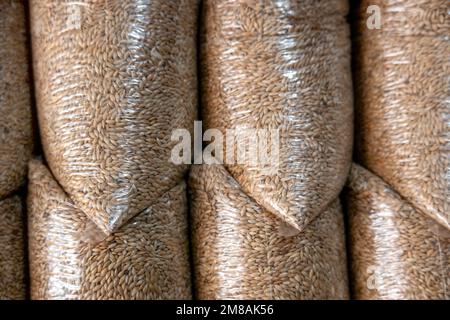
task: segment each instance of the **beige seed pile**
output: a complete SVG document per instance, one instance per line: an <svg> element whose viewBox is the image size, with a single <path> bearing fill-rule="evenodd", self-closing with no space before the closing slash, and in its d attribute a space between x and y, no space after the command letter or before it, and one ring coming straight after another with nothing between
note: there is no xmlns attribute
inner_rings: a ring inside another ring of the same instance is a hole
<svg viewBox="0 0 450 320"><path fill-rule="evenodd" d="M23 216L22 205L20 197L15 196L0 200L0 300L9 299L25 299L26 295L25 270L24 235Z"/></svg>
<svg viewBox="0 0 450 320"><path fill-rule="evenodd" d="M337 199L300 233L295 229L283 222L275 215L264 210L245 193L223 166L213 166L204 165L192 167L190 185L192 204L193 261L195 266L195 282L196 296L201 299L348 299L348 292L343 215Z"/></svg>
<svg viewBox="0 0 450 320"><path fill-rule="evenodd" d="M369 171L355 164L350 174L348 195L349 205L350 249L352 262L353 288L354 298L361 299L450 299L450 231L420 212L407 202L386 183Z"/></svg>
<svg viewBox="0 0 450 320"><path fill-rule="evenodd" d="M166 192L179 184L188 167L175 165L169 161L171 149L177 142L170 142L172 130L176 128L191 128L196 115L197 93L196 66L196 32L198 0L157 0L153 1L119 0L106 1L86 0L77 1L33 0L30 4L34 67L38 113L44 151L51 171L78 208L84 212L106 233L115 231L132 217L157 201Z"/></svg>
<svg viewBox="0 0 450 320"><path fill-rule="evenodd" d="M0 0L0 299L25 299L26 295L25 273L24 226L21 199L13 194L25 182L27 163L31 155L33 146L32 133L32 124L28 57L24 3L18 0Z"/></svg>
<svg viewBox="0 0 450 320"><path fill-rule="evenodd" d="M27 163L32 153L32 131L31 108L27 54L25 21L23 1L13 0L0 0L0 199L6 196L18 188L25 180Z"/></svg>
<svg viewBox="0 0 450 320"><path fill-rule="evenodd" d="M31 299L191 299L191 284L188 251L186 188L184 182L178 185L160 197L158 201L112 235L105 238L99 238L100 231L85 214L78 209L62 190L44 165L36 160L30 163L28 206Z"/></svg>
<svg viewBox="0 0 450 320"><path fill-rule="evenodd" d="M349 8L346 0L319 1L315 0L300 1L286 0L251 0L247 1L227 0L204 1L204 23L201 34L201 54L203 118L206 128L235 129L242 127L260 129L279 129L280 138L279 165L277 174L265 174L265 166L239 164L226 166L231 174L240 184L245 192L264 208L301 230L334 201L344 184L349 169L351 157L353 123L349 28L344 18Z"/></svg>
<svg viewBox="0 0 450 320"><path fill-rule="evenodd" d="M448 13L450 6L448 0L405 0L373 1L366 0L361 3L358 14L360 18L355 27L355 31L358 35L355 40L356 82L358 135L357 140L358 162L379 176L415 207L450 229L450 87L449 83L450 65L450 17ZM367 30L365 9L370 3L381 7L382 25L380 30Z"/></svg>

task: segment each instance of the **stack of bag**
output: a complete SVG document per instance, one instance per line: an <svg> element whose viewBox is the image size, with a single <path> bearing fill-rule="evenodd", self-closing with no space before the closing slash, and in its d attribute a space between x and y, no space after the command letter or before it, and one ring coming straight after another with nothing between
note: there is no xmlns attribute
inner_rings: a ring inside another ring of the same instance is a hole
<svg viewBox="0 0 450 320"><path fill-rule="evenodd" d="M259 0L244 1L226 0L204 1L203 24L201 33L202 113L205 129L218 129L224 133L228 130L240 131L250 129L276 131L279 144L271 149L278 155L275 162L268 164L236 161L224 164L194 166L191 171L190 184L192 203L192 229L195 290L199 299L345 299L349 297L347 277L343 216L338 196L345 182L351 162L353 135L353 119L349 28L345 19L348 9L348 1L340 0L327 1ZM254 147L250 144L243 150L250 151ZM227 141L224 154L231 148Z"/></svg>
<svg viewBox="0 0 450 320"><path fill-rule="evenodd" d="M27 299L26 244L28 238L30 294L32 299L192 299L339 299L438 299L450 299L450 25L448 0L362 0L354 5L353 45L356 110L354 120L348 0L203 0L199 49L200 91L205 139L212 142L199 158L195 153L191 172L188 161L180 165L173 156L189 160L192 153L177 154L179 143L172 138L180 130L192 138L197 114L197 30L200 0L128 0L92 1L33 0L29 2L34 81L38 122L45 160L33 158L33 132L24 0L0 0L0 237L0 299ZM347 240L339 195L347 181L344 200L348 210ZM28 167L27 230L24 215L24 189ZM368 24L368 8L379 17L381 25ZM354 161L352 165L353 122L356 126ZM347 271L346 242L349 246L349 267ZM191 276L190 247L193 265Z"/></svg>
<svg viewBox="0 0 450 320"><path fill-rule="evenodd" d="M196 41L198 0L134 1L80 1L72 3L34 0L30 3L33 55L38 116L46 164L36 160L30 163L28 207L31 295L32 299L188 299L192 297L188 245L186 187L184 179L189 166L170 163L170 154L175 143L170 140L172 130L178 128L192 129L197 113Z"/></svg>
<svg viewBox="0 0 450 320"><path fill-rule="evenodd" d="M355 41L355 88L357 100L356 126L356 161L360 164L353 166L349 180L348 200L349 210L349 234L354 297L358 299L448 299L450 295L450 138L450 87L449 83L450 65L450 20L448 16L448 0L372 0L363 2L356 8ZM381 14L381 29L368 29L366 25L366 9L369 4L378 6Z"/></svg>
<svg viewBox="0 0 450 320"><path fill-rule="evenodd" d="M33 149L33 137L29 71L24 2L17 0L0 0L0 141L0 299L25 299L27 295L26 289L25 264L25 245L23 203L21 188L25 181L28 161L31 157Z"/></svg>

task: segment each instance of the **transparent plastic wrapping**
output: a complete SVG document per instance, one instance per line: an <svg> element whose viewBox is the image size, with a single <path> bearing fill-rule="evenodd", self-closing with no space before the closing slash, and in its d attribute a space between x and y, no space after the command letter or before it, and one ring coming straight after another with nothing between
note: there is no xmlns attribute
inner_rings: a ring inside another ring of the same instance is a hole
<svg viewBox="0 0 450 320"><path fill-rule="evenodd" d="M12 196L0 201L0 300L10 299L21 300L26 298L25 265L24 232L24 223L21 199L17 196Z"/></svg>
<svg viewBox="0 0 450 320"><path fill-rule="evenodd" d="M184 182L176 186L161 196L157 202L134 218L113 235L100 237L101 233L90 219L76 207L59 186L45 166L36 160L30 163L28 206L29 244L31 290L31 299L191 299L191 283L188 250L186 186Z"/></svg>
<svg viewBox="0 0 450 320"><path fill-rule="evenodd" d="M0 200L20 187L26 176L27 163L31 156L33 146L32 133L31 99L30 92L28 54L26 43L26 26L23 1L9 0L0 0Z"/></svg>
<svg viewBox="0 0 450 320"><path fill-rule="evenodd" d="M434 219L446 228L450 229L450 86L449 78L450 70L450 19L448 14L450 5L448 0L369 0L363 2L355 9L357 18L355 29L355 85L357 101L357 161L381 178L416 208ZM381 29L368 29L366 25L368 5L378 5L381 11Z"/></svg>
<svg viewBox="0 0 450 320"><path fill-rule="evenodd" d="M27 163L31 157L33 147L32 132L31 98L30 94L29 71L24 2L17 0L0 0L0 300L7 299L26 299L24 232L24 224L21 199L13 193L25 182Z"/></svg>
<svg viewBox="0 0 450 320"><path fill-rule="evenodd" d="M162 195L180 182L187 169L187 165L176 165L170 162L170 151L176 143L171 141L171 130L179 128L193 129L197 106L196 45L198 0L123 0L101 1L88 0L72 1L32 0L30 4L34 66L38 114L44 151L52 173L76 205L106 233L113 232L135 215L156 202Z"/></svg>
<svg viewBox="0 0 450 320"><path fill-rule="evenodd" d="M349 28L345 18L348 10L347 0L320 1L316 0L299 1L289 0L210 0L204 2L204 15L201 38L202 104L203 120L207 129L214 128L224 132L228 129L239 131L243 129L258 129L277 130L279 134L279 159L276 173L266 173L265 165L248 163L225 163L227 169L247 194L263 207L299 230L303 229L335 200L345 182L351 162L353 123Z"/></svg>
<svg viewBox="0 0 450 320"><path fill-rule="evenodd" d="M191 195L192 239L196 297L200 299L348 299L348 290L343 217L340 205L337 199L301 232L282 221L279 217L268 212L251 199L222 165L202 165L192 167L189 188Z"/></svg>
<svg viewBox="0 0 450 320"><path fill-rule="evenodd" d="M439 224L434 220L420 212L406 201L387 184L377 176L360 166L353 165L349 180L348 201L350 253L352 264L352 277L353 297L357 299L450 299L450 231Z"/></svg>

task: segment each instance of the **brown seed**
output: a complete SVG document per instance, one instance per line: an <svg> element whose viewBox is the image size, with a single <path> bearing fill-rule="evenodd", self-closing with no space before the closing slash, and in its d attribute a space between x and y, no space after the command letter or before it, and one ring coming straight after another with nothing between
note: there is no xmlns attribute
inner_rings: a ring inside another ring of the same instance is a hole
<svg viewBox="0 0 450 320"><path fill-rule="evenodd" d="M92 238L102 233L83 212L79 210L62 190L46 167L40 162L33 160L30 165L28 204L29 246L31 290L31 299L191 299L191 283L188 253L187 216L187 204L185 182L180 183L160 197L156 203L138 215L112 235Z"/></svg>
<svg viewBox="0 0 450 320"><path fill-rule="evenodd" d="M160 196L178 184L187 170L187 166L177 166L170 162L170 152L175 143L170 141L172 130L176 128L191 129L196 116L197 94L196 65L196 29L198 0L140 1L131 0L95 1L82 0L73 3L49 0L33 0L30 4L37 105L44 152L52 173L79 209L85 212L105 233L115 231L132 217L157 201Z"/></svg>

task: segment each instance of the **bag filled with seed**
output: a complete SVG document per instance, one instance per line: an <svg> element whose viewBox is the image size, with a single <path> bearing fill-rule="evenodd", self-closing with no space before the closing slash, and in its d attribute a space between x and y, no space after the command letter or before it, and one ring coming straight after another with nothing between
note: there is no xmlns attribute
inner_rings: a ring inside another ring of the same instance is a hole
<svg viewBox="0 0 450 320"><path fill-rule="evenodd" d="M369 171L355 164L350 174L348 194L350 245L353 292L355 298L360 299L450 299L450 231L417 209L406 201L384 181Z"/></svg>
<svg viewBox="0 0 450 320"><path fill-rule="evenodd" d="M10 197L0 200L0 300L11 299L17 300L22 300L26 298L25 267L24 232L24 222L21 198L15 195Z"/></svg>
<svg viewBox="0 0 450 320"><path fill-rule="evenodd" d="M347 1L340 0L328 1L253 0L249 1L214 0L204 2L204 22L201 33L201 57L203 118L207 129L218 129L226 135L224 166L194 168L191 174L193 226L192 230L196 294L203 299L343 299L348 298L343 219L337 198L346 178L351 161L352 139L352 89L351 85L349 29L345 19L348 8ZM260 158L267 135L272 141L268 143L269 159L274 161L265 162ZM243 150L246 154L243 161L238 160ZM229 137L229 131L234 131L236 136Z"/></svg>
<svg viewBox="0 0 450 320"><path fill-rule="evenodd" d="M0 299L26 299L25 272L24 224L21 200L15 192L19 189L25 180L27 163L31 156L33 147L31 104L28 56L24 2L20 0L0 0Z"/></svg>
<svg viewBox="0 0 450 320"><path fill-rule="evenodd" d="M167 192L153 205L145 210L112 235L102 237L96 225L81 211L72 202L57 183L47 168L40 162L33 160L30 164L28 204L29 245L31 292L32 299L164 299L191 299L191 284L188 251L186 187L184 181Z"/></svg>
<svg viewBox="0 0 450 320"><path fill-rule="evenodd" d="M247 194L263 207L299 230L303 229L335 200L345 182L351 160L353 114L352 109L352 87L351 83L349 27L345 19L348 8L347 0L318 1L268 0L237 1L233 0L213 0L204 2L204 21L201 34L201 54L203 118L206 128L215 128L224 131L235 130L238 142L243 142L246 129L275 130L279 143L278 154L275 163L264 165L261 157L242 162L224 159L225 166ZM234 147L227 139L226 153L231 152ZM267 166L276 168L275 173L267 172ZM248 142L250 149L257 142ZM249 139L257 136L250 134Z"/></svg>
<svg viewBox="0 0 450 320"><path fill-rule="evenodd" d="M23 1L15 0L0 0L0 200L20 187L25 180L27 163L31 156L33 146L32 133L32 124L28 57L26 34L24 6Z"/></svg>
<svg viewBox="0 0 450 320"><path fill-rule="evenodd" d="M391 187L418 209L450 230L450 170L450 87L449 83L450 65L450 19L448 15L449 5L448 0L428 0L376 1L368 0L361 3L356 13L359 18L355 24L355 43L357 115L357 150L358 162L387 182ZM378 5L381 11L382 23L381 29L367 29L365 11L369 4Z"/></svg>
<svg viewBox="0 0 450 320"><path fill-rule="evenodd" d="M196 296L201 299L348 299L348 291L343 216L338 199L334 201L322 213L301 232L284 222L277 216L265 210L246 194L223 166L202 165L193 167L190 180L192 203L193 262L195 267L195 282Z"/></svg>
<svg viewBox="0 0 450 320"><path fill-rule="evenodd" d="M115 231L132 217L157 202L161 196L180 183L188 167L170 163L170 151L176 143L171 141L171 130L178 128L191 129L196 116L197 92L196 65L196 32L198 0L158 0L148 1L128 0L63 2L58 0L33 0L30 4L34 67L36 86L37 107L44 152L52 173L76 206L108 234Z"/></svg>
<svg viewBox="0 0 450 320"><path fill-rule="evenodd" d="M450 275L450 241L449 197L450 183L450 88L449 83L450 57L450 23L447 0L415 0L377 1L363 1L355 9L355 82L357 126L356 159L363 167L354 166L351 174L348 200L350 225L350 239L354 298L363 299L448 299ZM381 29L368 28L375 20L368 24L366 11L369 5L376 7L371 19L375 19L378 13L381 18Z"/></svg>

